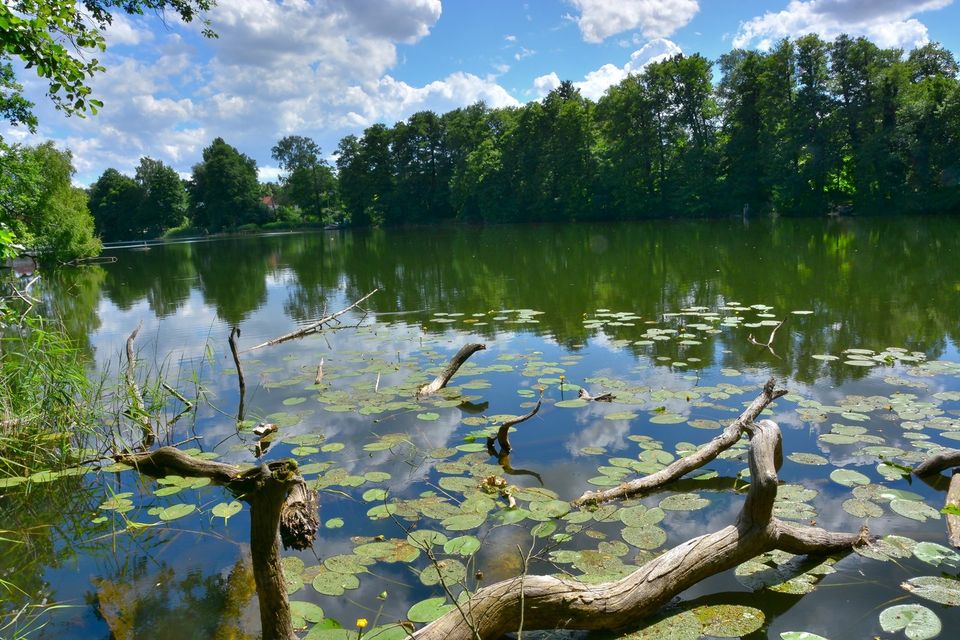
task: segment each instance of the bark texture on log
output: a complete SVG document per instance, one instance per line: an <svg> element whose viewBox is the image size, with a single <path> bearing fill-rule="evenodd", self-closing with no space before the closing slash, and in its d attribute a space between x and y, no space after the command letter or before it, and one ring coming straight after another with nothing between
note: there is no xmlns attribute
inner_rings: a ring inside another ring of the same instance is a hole
<svg viewBox="0 0 960 640"><path fill-rule="evenodd" d="M707 577L735 566L766 551L780 549L793 553L827 554L849 550L866 539L866 533L837 533L785 523L771 516L777 489L776 467L780 459L780 430L773 421L765 420L756 425L744 424L751 437L750 465L752 483L744 506L735 524L716 532L697 537L679 545L645 564L621 580L599 585L588 585L569 578L542 576L522 576L497 583L479 590L464 604L414 633L414 640L490 640L517 629L522 618L524 630L561 628L591 630L614 629L639 624L679 593Z"/></svg>
<svg viewBox="0 0 960 640"><path fill-rule="evenodd" d="M316 492L307 488L293 461L283 460L245 470L233 465L194 458L173 447L163 447L150 452L119 454L113 457L116 461L133 466L142 473L156 477L172 474L188 477L207 477L225 487L251 506L251 552L260 609L263 640L297 640L291 618L286 586L280 561L280 538L286 547L301 549L311 546L319 526Z"/></svg>
<svg viewBox="0 0 960 640"><path fill-rule="evenodd" d="M748 408L719 435L703 447L691 454L680 458L661 470L643 477L626 482L606 490L588 491L572 502L576 506L593 503L597 504L617 499L635 496L659 488L712 461L722 452L737 442L746 429L772 401L786 394L785 389L775 390L775 381L771 378L764 386L760 395L752 401Z"/></svg>
<svg viewBox="0 0 960 640"><path fill-rule="evenodd" d="M960 508L960 473L955 473L951 478L946 498L945 505ZM948 535L949 540L952 546L960 549L960 516L948 514L946 516Z"/></svg>
<svg viewBox="0 0 960 640"><path fill-rule="evenodd" d="M456 373L459 369L475 352L486 349L486 345L481 343L471 343L462 347L453 357L445 369L430 383L421 387L416 394L419 398L435 393L446 386L449 381Z"/></svg>

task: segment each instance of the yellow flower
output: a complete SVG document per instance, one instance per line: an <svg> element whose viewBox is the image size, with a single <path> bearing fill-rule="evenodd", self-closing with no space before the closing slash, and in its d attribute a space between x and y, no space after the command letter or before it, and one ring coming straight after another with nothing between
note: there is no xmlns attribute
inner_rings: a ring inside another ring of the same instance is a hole
<svg viewBox="0 0 960 640"><path fill-rule="evenodd" d="M361 630L367 627L368 623L367 619L363 618L358 618L356 621L356 627Z"/></svg>

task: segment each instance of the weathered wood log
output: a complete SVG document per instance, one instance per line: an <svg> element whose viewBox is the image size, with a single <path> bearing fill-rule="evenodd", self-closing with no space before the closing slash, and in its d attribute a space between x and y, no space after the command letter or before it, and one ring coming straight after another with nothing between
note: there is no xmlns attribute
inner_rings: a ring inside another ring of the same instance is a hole
<svg viewBox="0 0 960 640"><path fill-rule="evenodd" d="M247 350L247 352L256 350L264 347L271 346L318 332L327 324L335 320L358 306L376 293L380 289L375 289L370 292L347 307L324 317L310 325L259 344Z"/></svg>
<svg viewBox="0 0 960 640"><path fill-rule="evenodd" d="M431 382L421 387L417 393L417 397L423 397L435 393L446 386L449 381L457 372L460 368L475 352L486 349L486 345L481 343L471 343L464 346L456 353L443 371Z"/></svg>
<svg viewBox="0 0 960 640"><path fill-rule="evenodd" d="M251 507L251 555L260 608L263 640L296 640L291 618L286 586L280 560L280 540L287 547L302 549L311 546L319 526L316 492L307 488L304 479L297 471L296 462L289 460L279 461L244 470L234 465L194 458L173 447L163 447L147 453L126 453L115 455L114 460L133 466L142 473L156 477L174 474L186 477L207 477L224 486Z"/></svg>
<svg viewBox="0 0 960 640"><path fill-rule="evenodd" d="M954 473L951 478L944 506L960 508L960 473ZM952 514L947 514L946 517L948 534L948 538L952 546L960 549L960 516Z"/></svg>
<svg viewBox="0 0 960 640"><path fill-rule="evenodd" d="M949 483L945 500L945 506L954 506L960 508L960 450L954 449L944 449L931 455L913 469L913 473L932 485L931 478L945 470L955 468ZM948 541L955 547L960 548L960 516L947 514L946 519Z"/></svg>
<svg viewBox="0 0 960 640"><path fill-rule="evenodd" d="M761 553L777 549L799 554L828 554L847 551L866 541L867 532L839 533L785 523L771 515L777 491L777 467L781 438L779 427L773 421L765 420L758 424L746 423L743 427L751 436L750 465L752 483L743 508L735 524L715 532L697 537L679 545L645 564L621 580L598 585L585 584L574 579L545 576L520 576L480 589L464 604L414 633L413 640L489 640L518 629L521 619L524 630L563 628L587 630L608 630L639 625L679 593L707 577L735 566Z"/></svg>
<svg viewBox="0 0 960 640"><path fill-rule="evenodd" d="M939 473L952 467L960 467L960 450L954 449L944 449L931 455L913 469L913 473L919 477L924 477Z"/></svg>
<svg viewBox="0 0 960 640"><path fill-rule="evenodd" d="M771 402L787 393L785 389L775 390L775 381L772 377L764 386L760 395L754 399L747 409L720 434L703 447L687 456L681 457L663 469L643 477L626 482L606 490L588 491L572 502L574 505L595 504L638 495L657 489L714 460L720 453L736 443L747 428Z"/></svg>

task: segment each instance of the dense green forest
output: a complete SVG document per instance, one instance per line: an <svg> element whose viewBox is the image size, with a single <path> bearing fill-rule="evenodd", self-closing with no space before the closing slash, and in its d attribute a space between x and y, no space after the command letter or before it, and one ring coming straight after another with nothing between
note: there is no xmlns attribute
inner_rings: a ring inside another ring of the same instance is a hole
<svg viewBox="0 0 960 640"><path fill-rule="evenodd" d="M857 215L956 212L960 202L960 84L955 56L936 43L909 51L879 48L867 39L842 36L830 43L810 34L794 41L783 40L768 52L735 50L712 62L699 55L680 55L648 66L609 89L596 103L583 97L572 83L565 82L542 99L517 108L491 109L480 103L440 115L426 110L390 127L380 123L340 140L332 167L313 139L287 135L274 146L272 156L282 170L279 184L259 184L256 162L218 137L206 148L187 181L158 160L143 158L133 178L109 168L89 189L89 206L99 236L106 241L156 237L172 229L206 232L344 221L355 226L476 222L623 220L665 216L695 217L751 214L818 215L849 212ZM5 158L51 153L52 146L8 149ZM0 185L7 210L17 188ZM28 220L28 216L5 211L6 220ZM73 245L91 246L85 237ZM77 194L71 206L83 206Z"/></svg>

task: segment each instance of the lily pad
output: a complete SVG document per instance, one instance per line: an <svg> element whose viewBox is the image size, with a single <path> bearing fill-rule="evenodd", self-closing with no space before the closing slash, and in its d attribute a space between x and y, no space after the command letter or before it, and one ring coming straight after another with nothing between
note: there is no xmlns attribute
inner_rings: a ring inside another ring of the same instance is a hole
<svg viewBox="0 0 960 640"><path fill-rule="evenodd" d="M191 513L196 510L196 505L192 504L179 503L163 509L157 514L161 521L171 521L183 517Z"/></svg>
<svg viewBox="0 0 960 640"><path fill-rule="evenodd" d="M935 613L926 607L918 604L909 604L889 607L881 612L879 616L880 624L884 631L889 632L903 631L908 639L915 640L928 640L939 635L942 629L941 621Z"/></svg>
<svg viewBox="0 0 960 640"><path fill-rule="evenodd" d="M762 611L752 607L737 605L712 605L696 607L692 611L701 623L703 635L725 638L738 638L759 630L763 625L765 617Z"/></svg>
<svg viewBox="0 0 960 640"><path fill-rule="evenodd" d="M455 608L455 605L446 603L446 598L442 597L435 597L426 599L411 606L407 613L407 618L413 622L424 623L431 622L440 617L449 611Z"/></svg>
<svg viewBox="0 0 960 640"><path fill-rule="evenodd" d="M858 485L866 485L870 483L869 477L857 471L850 469L836 469L830 473L831 480L845 486L852 487Z"/></svg>
<svg viewBox="0 0 960 640"><path fill-rule="evenodd" d="M698 510L704 508L710 504L710 500L702 497L695 493L686 493L682 494L677 494L669 496L660 501L659 505L661 509L673 511L687 511Z"/></svg>
<svg viewBox="0 0 960 640"><path fill-rule="evenodd" d="M222 502L214 506L212 510L212 515L216 517L222 517L226 522L229 518L242 510L242 504L238 501L231 501L230 503Z"/></svg>
<svg viewBox="0 0 960 640"><path fill-rule="evenodd" d="M912 578L901 584L901 587L917 596L948 606L960 606L960 580L951 578L932 576L920 576Z"/></svg>

